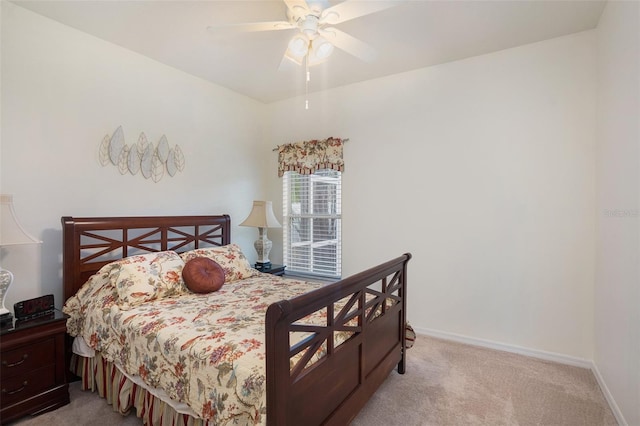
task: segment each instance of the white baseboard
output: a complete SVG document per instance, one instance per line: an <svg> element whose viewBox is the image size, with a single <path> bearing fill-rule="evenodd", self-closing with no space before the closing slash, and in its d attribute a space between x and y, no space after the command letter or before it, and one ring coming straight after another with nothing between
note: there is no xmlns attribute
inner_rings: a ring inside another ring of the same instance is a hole
<svg viewBox="0 0 640 426"><path fill-rule="evenodd" d="M589 369L593 372L596 379L619 425L624 426L628 425L593 360L570 356L563 354L534 349L483 339L453 333L418 327L413 326L416 333L451 341L518 354L548 361Z"/></svg>
<svg viewBox="0 0 640 426"><path fill-rule="evenodd" d="M601 390L611 409L617 421L620 426L629 426L625 419L621 411L609 390L607 385L599 371L596 364L592 361L591 369L599 385Z"/></svg>
<svg viewBox="0 0 640 426"><path fill-rule="evenodd" d="M419 333L434 337L487 348L533 357L539 359L556 362L567 365L575 366L583 368L591 369L593 362L589 360L557 353L550 352L533 349L510 344L502 343L489 340L481 339L448 332L444 332L431 329L421 329L414 327L415 331Z"/></svg>

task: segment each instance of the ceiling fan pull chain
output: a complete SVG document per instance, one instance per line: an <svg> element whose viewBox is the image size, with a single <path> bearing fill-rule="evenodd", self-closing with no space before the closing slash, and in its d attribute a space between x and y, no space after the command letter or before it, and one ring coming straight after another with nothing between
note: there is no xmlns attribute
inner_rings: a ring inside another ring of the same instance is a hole
<svg viewBox="0 0 640 426"><path fill-rule="evenodd" d="M305 109L307 110L309 109L308 90L309 83L310 79L309 64L308 53L305 57L305 71L306 75L305 84L305 97L306 95L305 104Z"/></svg>

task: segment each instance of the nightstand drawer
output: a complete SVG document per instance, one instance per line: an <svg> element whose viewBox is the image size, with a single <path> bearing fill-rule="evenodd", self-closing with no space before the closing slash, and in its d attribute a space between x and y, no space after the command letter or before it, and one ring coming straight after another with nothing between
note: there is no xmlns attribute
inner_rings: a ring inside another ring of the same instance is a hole
<svg viewBox="0 0 640 426"><path fill-rule="evenodd" d="M3 377L0 396L3 407L9 406L16 402L22 401L43 391L55 385L55 370L48 366L31 371L21 376L10 378Z"/></svg>
<svg viewBox="0 0 640 426"><path fill-rule="evenodd" d="M17 376L22 376L31 371L47 365L54 364L55 360L55 338L49 338L47 339L19 347L19 348L1 353L1 375L3 378L3 388L6 379Z"/></svg>
<svg viewBox="0 0 640 426"><path fill-rule="evenodd" d="M32 415L57 408L69 403L68 385L66 380L65 353L66 315L56 309L52 317L42 317L28 321L16 321L0 329L0 423L4 425L26 415Z"/></svg>

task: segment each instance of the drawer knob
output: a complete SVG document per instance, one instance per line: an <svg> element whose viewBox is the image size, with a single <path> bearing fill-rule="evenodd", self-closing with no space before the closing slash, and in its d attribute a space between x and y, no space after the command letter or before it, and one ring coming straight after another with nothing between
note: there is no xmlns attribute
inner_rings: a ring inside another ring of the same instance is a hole
<svg viewBox="0 0 640 426"><path fill-rule="evenodd" d="M23 383L22 387L19 388L15 390L9 391L7 389L3 388L2 391L3 394L12 395L20 392L28 385L28 381L25 380Z"/></svg>
<svg viewBox="0 0 640 426"><path fill-rule="evenodd" d="M25 362L28 357L28 354L24 354L21 360L14 363L9 363L5 360L2 361L2 365L8 368L14 367L19 365Z"/></svg>

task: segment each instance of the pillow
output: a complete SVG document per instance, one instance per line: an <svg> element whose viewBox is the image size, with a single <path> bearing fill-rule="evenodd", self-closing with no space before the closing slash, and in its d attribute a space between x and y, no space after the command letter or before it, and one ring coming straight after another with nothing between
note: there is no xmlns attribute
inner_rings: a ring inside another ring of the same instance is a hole
<svg viewBox="0 0 640 426"><path fill-rule="evenodd" d="M198 257L206 257L211 259L221 266L225 274L225 282L230 282L256 276L258 271L253 269L237 244L230 244L226 246L196 249L180 254L184 262L188 262L192 259Z"/></svg>
<svg viewBox="0 0 640 426"><path fill-rule="evenodd" d="M164 251L128 257L113 263L109 274L110 278L118 293L120 309L126 310L151 300L180 295L186 292L186 288L182 279L182 270L184 266L184 262L178 254L172 251Z"/></svg>
<svg viewBox="0 0 640 426"><path fill-rule="evenodd" d="M186 262L182 272L183 279L187 288L195 293L208 293L217 291L221 288L225 281L225 274L223 268L210 258L204 257L196 257Z"/></svg>
<svg viewBox="0 0 640 426"><path fill-rule="evenodd" d="M406 349L410 349L414 344L416 338L416 334L414 330L411 325L407 322L405 325L405 343Z"/></svg>

